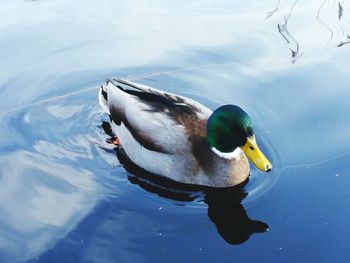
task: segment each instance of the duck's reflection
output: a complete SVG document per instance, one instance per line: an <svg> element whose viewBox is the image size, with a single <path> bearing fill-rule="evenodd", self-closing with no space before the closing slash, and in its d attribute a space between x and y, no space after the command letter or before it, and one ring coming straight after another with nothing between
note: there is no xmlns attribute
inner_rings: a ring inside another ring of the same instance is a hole
<svg viewBox="0 0 350 263"><path fill-rule="evenodd" d="M208 216L216 226L219 233L225 241L231 244L240 244L248 240L253 233L262 233L268 231L268 225L263 222L255 220L251 220L248 216L245 209L241 203L241 202L248 194L244 191L244 187L248 180L247 180L241 184L234 187L222 189L214 189L206 191L204 200L208 205Z"/></svg>
<svg viewBox="0 0 350 263"><path fill-rule="evenodd" d="M127 171L131 173L129 177L130 182L138 185L147 191L158 194L160 196L177 201L187 202L196 201L204 201L208 206L208 216L212 222L216 225L217 230L224 240L231 244L240 244L248 240L253 233L262 233L268 230L268 225L260 221L250 219L247 214L245 209L241 203L244 198L249 194L244 191L244 186L247 184L248 180L236 186L227 188L214 188L189 185L180 183L158 176L151 174L134 164L127 158L122 149L116 148L118 158Z"/></svg>

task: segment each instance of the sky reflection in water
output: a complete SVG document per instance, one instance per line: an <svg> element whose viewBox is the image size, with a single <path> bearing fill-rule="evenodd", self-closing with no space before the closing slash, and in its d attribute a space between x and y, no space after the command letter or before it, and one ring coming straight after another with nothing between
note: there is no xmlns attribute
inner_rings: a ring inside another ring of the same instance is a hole
<svg viewBox="0 0 350 263"><path fill-rule="evenodd" d="M350 4L343 2L343 17L339 18L339 7L330 1L320 2L298 1L290 13L293 1L281 1L276 12L266 20L267 13L275 9L277 1L250 4L245 1L182 1L120 2L111 0L100 3L93 1L7 1L0 2L0 69L1 75L0 136L0 262L115 262L158 262L162 261L181 262L190 259L201 262L243 260L247 262L265 261L274 262L345 262L350 255L347 246L350 241L346 230L350 227L348 206L350 135L349 102L349 49L346 43ZM275 168L271 174L262 174L253 169L250 180L243 188L221 192L181 188L179 197L168 184L151 181L126 171L116 158L115 152L104 143L106 136L100 126L104 118L97 104L97 86L112 76L126 78L193 98L213 108L225 103L241 105L252 117L260 144L272 160ZM247 226L250 232L262 232L259 227L252 230L253 219L269 226L270 231L251 237L249 241L235 247L229 243L243 243L249 236L232 235ZM277 31L285 25L289 34L282 30L286 39ZM297 49L298 56L292 56Z"/></svg>

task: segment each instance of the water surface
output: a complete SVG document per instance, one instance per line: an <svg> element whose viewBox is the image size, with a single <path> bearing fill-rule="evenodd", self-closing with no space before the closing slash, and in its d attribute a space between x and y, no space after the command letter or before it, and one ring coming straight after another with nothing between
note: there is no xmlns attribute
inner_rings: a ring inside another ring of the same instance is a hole
<svg viewBox="0 0 350 263"><path fill-rule="evenodd" d="M348 73L350 68L347 30L350 4L346 2L270 1L251 3L244 1L149 1L58 1L40 0L36 1L7 0L0 2L0 99L0 262L186 262L190 260L197 262L346 262L349 257L349 185L350 132ZM253 120L259 143L275 167L270 174L262 174L253 168L249 182L231 189L219 190L185 186L150 176L117 156L117 152L105 142L108 137L101 126L106 119L99 108L97 98L98 86L110 77L121 77L192 98L212 108L228 103L239 105L247 111Z"/></svg>

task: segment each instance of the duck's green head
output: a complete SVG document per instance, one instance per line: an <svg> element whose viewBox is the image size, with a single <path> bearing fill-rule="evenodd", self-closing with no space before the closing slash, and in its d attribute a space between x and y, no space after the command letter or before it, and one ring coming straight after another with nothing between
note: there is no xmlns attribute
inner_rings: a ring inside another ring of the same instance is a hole
<svg viewBox="0 0 350 263"><path fill-rule="evenodd" d="M217 153L222 154L222 156L228 155L233 152L239 147L243 150L249 159L259 169L266 172L270 171L272 168L271 164L257 146L254 134L252 122L248 114L239 107L234 105L224 105L213 112L208 121L207 128L207 139L209 147Z"/></svg>

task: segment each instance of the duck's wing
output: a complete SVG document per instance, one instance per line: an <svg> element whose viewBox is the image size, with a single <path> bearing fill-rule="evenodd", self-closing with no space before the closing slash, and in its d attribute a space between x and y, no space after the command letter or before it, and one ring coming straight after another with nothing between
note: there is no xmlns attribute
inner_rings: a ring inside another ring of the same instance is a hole
<svg viewBox="0 0 350 263"><path fill-rule="evenodd" d="M169 93L121 79L107 80L107 84L101 87L99 99L102 109L110 115L112 121L117 127L117 136L118 134L118 127L124 126L132 136L134 140L147 149L153 151L171 154L178 153L189 148L189 141L192 136L206 136L206 127L207 121L212 111L208 108L197 102L182 96ZM122 137L120 139L123 146Z"/></svg>

